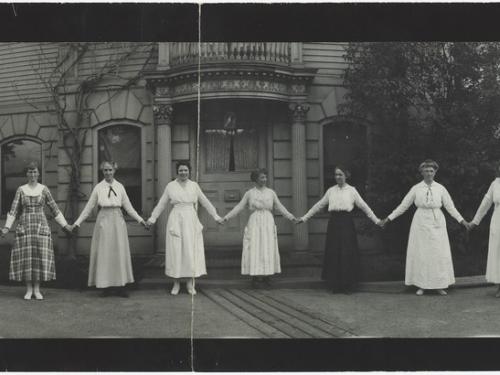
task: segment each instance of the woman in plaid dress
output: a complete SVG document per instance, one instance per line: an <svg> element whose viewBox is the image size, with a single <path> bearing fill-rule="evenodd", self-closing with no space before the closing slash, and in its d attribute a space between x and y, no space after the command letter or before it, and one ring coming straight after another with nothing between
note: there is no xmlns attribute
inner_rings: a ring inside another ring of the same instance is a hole
<svg viewBox="0 0 500 375"><path fill-rule="evenodd" d="M9 275L10 280L25 282L27 289L24 299L29 300L34 295L37 300L42 300L43 296L40 291L40 282L56 279L53 245L50 228L44 212L44 206L48 206L58 224L65 229L70 229L47 187L38 183L39 171L36 163L31 163L26 167L28 183L18 188L10 211L7 215L5 226L2 230L2 236L6 235L17 218L17 224L14 245L11 252L10 270Z"/></svg>

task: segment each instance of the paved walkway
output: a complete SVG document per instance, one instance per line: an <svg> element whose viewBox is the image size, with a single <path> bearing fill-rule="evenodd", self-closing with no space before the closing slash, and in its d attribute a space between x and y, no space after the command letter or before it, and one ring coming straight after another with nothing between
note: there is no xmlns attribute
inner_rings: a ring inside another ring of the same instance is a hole
<svg viewBox="0 0 500 375"><path fill-rule="evenodd" d="M26 301L22 299L24 288L20 286L0 286L0 338L94 338L98 337L175 338L216 338L289 338L386 337L467 337L500 336L500 299L494 298L495 286L485 286L477 277L450 290L448 297L431 294L418 297L400 283L373 283L363 285L360 292L348 295L331 293L321 288L285 288L277 285L271 290L255 290L243 287L208 285L200 285L199 294L193 298L185 293L171 297L165 286L153 288L142 287L132 292L130 298L111 297L101 298L96 290L82 291L45 288L45 301Z"/></svg>

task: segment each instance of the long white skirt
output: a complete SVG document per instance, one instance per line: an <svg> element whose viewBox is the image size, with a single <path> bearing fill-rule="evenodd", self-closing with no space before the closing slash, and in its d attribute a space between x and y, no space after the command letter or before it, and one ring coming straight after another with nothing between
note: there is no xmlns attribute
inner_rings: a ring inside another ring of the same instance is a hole
<svg viewBox="0 0 500 375"><path fill-rule="evenodd" d="M271 212L267 210L256 210L250 216L244 231L241 271L242 275L270 275L281 272L276 226Z"/></svg>
<svg viewBox="0 0 500 375"><path fill-rule="evenodd" d="M178 204L173 207L168 219L166 232L165 271L167 276L174 278L186 278L197 277L207 274L206 269L203 238L202 233L203 227L194 208L193 204Z"/></svg>
<svg viewBox="0 0 500 375"><path fill-rule="evenodd" d="M100 288L123 286L128 283L134 282L128 236L126 225L123 215L120 208L102 208L98 213L93 233L91 245L88 285Z"/></svg>
<svg viewBox="0 0 500 375"><path fill-rule="evenodd" d="M500 208L495 207L494 211L491 218L489 239L488 250L488 254L486 272L486 281L493 283L500 284L500 218Z"/></svg>
<svg viewBox="0 0 500 375"><path fill-rule="evenodd" d="M453 266L450 247L444 215L440 209L432 209L418 208L413 218L410 230L407 251L405 285L414 285L423 289L441 289L446 288L455 282Z"/></svg>

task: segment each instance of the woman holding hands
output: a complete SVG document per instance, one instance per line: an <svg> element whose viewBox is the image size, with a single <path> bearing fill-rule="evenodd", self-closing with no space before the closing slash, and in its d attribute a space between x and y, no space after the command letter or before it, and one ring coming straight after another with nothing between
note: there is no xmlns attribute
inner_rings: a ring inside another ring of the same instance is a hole
<svg viewBox="0 0 500 375"><path fill-rule="evenodd" d="M334 292L347 292L353 289L358 282L359 262L359 252L356 231L351 213L355 205L359 208L376 224L380 226L381 222L362 198L354 187L346 183L346 179L350 177L349 170L338 165L335 169L335 177L336 185L328 189L323 198L312 207L303 217L299 219L299 223L307 221L327 205L330 213L325 244L325 251L322 275L322 279L326 281L327 287Z"/></svg>
<svg viewBox="0 0 500 375"><path fill-rule="evenodd" d="M496 177L491 184L480 205L470 225L471 229L479 225L481 221L493 204L494 204L494 210L491 218L490 227L488 248L488 252L486 272L486 281L499 285L494 297L500 298L500 207L500 177ZM500 176L500 163L497 166L497 176Z"/></svg>
<svg viewBox="0 0 500 375"><path fill-rule="evenodd" d="M196 295L194 279L206 274L204 247L202 231L203 227L198 218L196 209L198 201L218 223L222 223L222 219L218 215L215 208L205 196L197 183L189 179L191 167L189 162L181 161L176 164L177 178L173 181L169 182L146 224L148 227L155 223L160 214L166 208L168 201L174 206L167 220L165 258L165 271L166 275L173 278L174 282L171 294L175 295L179 293L181 279L187 279L187 289L190 295Z"/></svg>
<svg viewBox="0 0 500 375"><path fill-rule="evenodd" d="M415 285L418 289L416 293L420 297L426 289L435 290L441 295L447 295L445 289L455 282L453 265L445 218L441 209L442 205L453 218L466 227L470 226L457 211L448 192L444 186L434 181L435 175L439 167L435 161L427 159L418 166L424 180L412 187L399 206L383 221L383 225L401 215L414 203L417 208L411 224L408 242L406 263L405 280L405 285Z"/></svg>
<svg viewBox="0 0 500 375"><path fill-rule="evenodd" d="M28 183L19 187L16 192L11 209L8 213L5 225L1 232L2 238L8 233L16 218L18 222L16 228L15 241L11 253L9 280L26 282L26 292L24 298L29 301L34 295L37 300L42 300L43 296L40 291L40 282L56 279L53 245L50 228L43 207L48 206L59 225L67 230L71 229L46 186L38 183L39 173L38 166L34 163L30 163L26 168Z"/></svg>
<svg viewBox="0 0 500 375"><path fill-rule="evenodd" d="M105 161L100 166L105 179L95 186L85 207L80 215L71 228L78 227L85 221L95 207L99 207L92 237L88 281L88 286L95 286L103 291L103 296L114 294L123 297L129 297L125 288L126 284L134 282L126 222L123 217L122 208L134 219L146 227L145 222L133 207L123 185L113 177L118 166L115 162Z"/></svg>
<svg viewBox="0 0 500 375"><path fill-rule="evenodd" d="M250 178L255 183L255 187L247 191L240 202L223 218L224 222L238 215L243 209L248 208L251 212L247 225L244 230L241 269L242 275L248 275L252 276L252 286L257 287L259 281L263 281L267 286L270 286L270 276L281 272L276 225L275 224L272 211L274 207L287 219L293 221L297 220L280 202L275 192L271 189L266 187L267 179L267 169L260 169L252 172Z"/></svg>

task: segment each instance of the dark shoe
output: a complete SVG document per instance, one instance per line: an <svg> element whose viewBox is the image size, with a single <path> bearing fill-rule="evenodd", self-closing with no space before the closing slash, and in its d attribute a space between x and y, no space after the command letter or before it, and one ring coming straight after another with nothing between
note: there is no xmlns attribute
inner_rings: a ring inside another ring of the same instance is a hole
<svg viewBox="0 0 500 375"><path fill-rule="evenodd" d="M124 288L117 288L116 292L115 292L117 296L124 298L129 298L129 294L127 290Z"/></svg>
<svg viewBox="0 0 500 375"><path fill-rule="evenodd" d="M253 277L252 278L251 285L253 289L258 289L260 286L258 279L259 278Z"/></svg>
<svg viewBox="0 0 500 375"><path fill-rule="evenodd" d="M104 288L101 293L100 296L101 297L108 297L112 295L112 292L111 288Z"/></svg>
<svg viewBox="0 0 500 375"><path fill-rule="evenodd" d="M267 288L271 288L272 285L270 277L264 277L263 280L264 286Z"/></svg>

